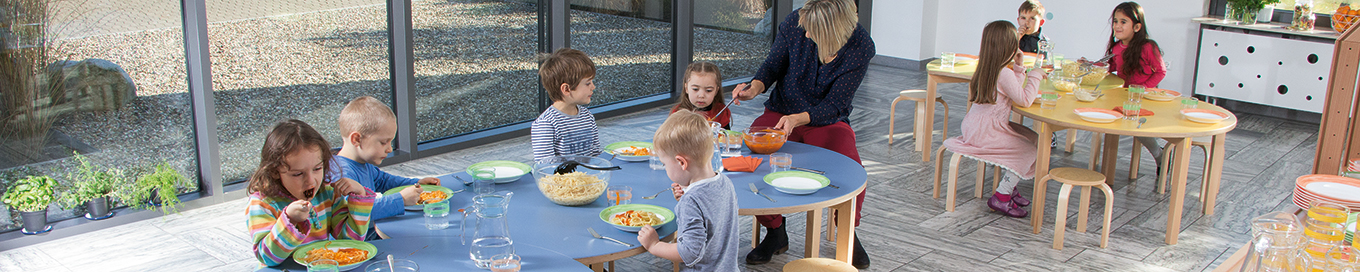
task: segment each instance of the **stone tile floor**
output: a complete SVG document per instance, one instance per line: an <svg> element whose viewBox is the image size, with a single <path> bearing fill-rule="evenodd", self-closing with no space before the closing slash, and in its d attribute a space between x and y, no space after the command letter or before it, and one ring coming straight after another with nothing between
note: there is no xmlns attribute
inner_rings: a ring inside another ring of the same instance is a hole
<svg viewBox="0 0 1360 272"><path fill-rule="evenodd" d="M1291 207L1291 185L1295 177L1309 173L1317 142L1317 126L1240 113L1238 127L1229 133L1223 183L1215 216L1200 214L1201 203L1197 201L1202 157L1191 158L1190 180L1180 241L1176 246L1163 243L1168 196L1155 193L1155 167L1150 156L1143 156L1137 179L1127 179L1127 165L1120 165L1113 182L1115 208L1109 248L1098 248L1100 225L1095 223L1083 234L1069 227L1064 250L1052 250L1053 220L1050 215L1040 235L1029 232L1029 220L1005 217L986 208L985 200L970 197L972 182L960 182L957 211L944 213L943 200L930 197L933 163L920 162L920 153L913 150L911 124L914 112L910 103L900 103L894 144L887 144L888 105L901 89L924 89L925 73L874 65L854 99L852 122L869 181L863 221L858 231L873 260L871 271L1200 271L1214 268L1248 240L1247 220L1258 215ZM244 198L157 219L151 219L35 245L0 252L0 271L246 271L255 268L244 226ZM530 160L527 135L451 153L384 167L390 173L412 176L447 173L484 159ZM599 121L602 142L649 139L670 107L664 107ZM965 111L966 85L948 84L942 88L951 110L949 135L956 135ZM617 261L619 271L669 271L671 262L645 254ZM1053 167L1085 167L1089 149L1082 140L1073 151L1055 150ZM779 271L783 264L799 258L806 241L794 237L789 252L775 257L771 264L746 266L747 271ZM734 127L746 127L761 111L760 103L747 103L734 109ZM803 214L789 215L789 233L803 233ZM965 161L960 180L971 180L975 166ZM823 257L831 257L834 244L819 240ZM1128 160L1130 139L1126 138L1120 152L1122 164ZM1102 210L1103 196L1092 197L1092 211ZM750 228L743 227L743 246L749 246ZM1023 182L1020 192L1032 192L1032 182ZM1057 186L1050 183L1049 199L1056 199ZM1102 222L1102 214L1093 211L1090 222ZM1049 215L1057 208L1054 200L1044 207ZM1069 208L1069 223L1075 221L1075 207ZM1079 139L1089 139L1087 132L1078 132ZM743 217L742 225L749 225L751 217Z"/></svg>

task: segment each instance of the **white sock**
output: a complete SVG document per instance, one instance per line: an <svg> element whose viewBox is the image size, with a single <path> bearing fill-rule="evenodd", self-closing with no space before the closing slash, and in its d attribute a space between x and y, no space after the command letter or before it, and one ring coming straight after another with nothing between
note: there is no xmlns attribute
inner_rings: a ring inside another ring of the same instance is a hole
<svg viewBox="0 0 1360 272"><path fill-rule="evenodd" d="M998 186L995 192L1006 195L1011 195L1017 186L1021 179L1016 175L1013 172L1007 171L1004 177Z"/></svg>

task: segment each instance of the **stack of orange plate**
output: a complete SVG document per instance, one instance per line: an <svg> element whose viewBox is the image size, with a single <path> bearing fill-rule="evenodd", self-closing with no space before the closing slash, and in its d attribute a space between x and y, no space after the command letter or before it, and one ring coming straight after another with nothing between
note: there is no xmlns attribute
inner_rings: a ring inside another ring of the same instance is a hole
<svg viewBox="0 0 1360 272"><path fill-rule="evenodd" d="M1296 179L1293 202L1304 210L1310 208L1309 203L1315 200L1330 202L1339 204L1349 207L1352 211L1360 210L1360 179L1332 175L1318 174L1302 176Z"/></svg>

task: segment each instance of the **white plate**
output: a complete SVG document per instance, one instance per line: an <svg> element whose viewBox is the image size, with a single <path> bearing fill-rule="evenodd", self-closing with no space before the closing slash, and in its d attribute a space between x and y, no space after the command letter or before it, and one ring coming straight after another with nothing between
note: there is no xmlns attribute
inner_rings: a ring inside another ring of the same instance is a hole
<svg viewBox="0 0 1360 272"><path fill-rule="evenodd" d="M1360 187L1344 184L1321 181L1319 182L1313 182L1306 185L1305 189L1310 192L1330 198L1346 201L1360 202Z"/></svg>
<svg viewBox="0 0 1360 272"><path fill-rule="evenodd" d="M1189 120L1202 123L1216 123L1225 119L1227 119L1221 116L1208 113L1200 112L1189 112L1184 114Z"/></svg>
<svg viewBox="0 0 1360 272"><path fill-rule="evenodd" d="M1083 119L1087 121L1101 123L1109 123L1114 121L1118 119L1117 116L1102 112L1081 112L1077 114Z"/></svg>
<svg viewBox="0 0 1360 272"><path fill-rule="evenodd" d="M773 180L772 184L776 186L792 189L808 190L809 189L817 189L823 187L820 182L812 179L801 177L781 177Z"/></svg>

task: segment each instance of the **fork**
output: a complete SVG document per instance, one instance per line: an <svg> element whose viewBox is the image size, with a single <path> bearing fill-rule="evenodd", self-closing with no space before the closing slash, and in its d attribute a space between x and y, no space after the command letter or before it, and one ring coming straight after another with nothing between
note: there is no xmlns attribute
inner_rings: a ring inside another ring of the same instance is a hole
<svg viewBox="0 0 1360 272"><path fill-rule="evenodd" d="M620 241L616 239L598 234L593 228L589 227L587 229L591 235L595 238L600 239L604 239L612 241L629 247L634 247L631 244Z"/></svg>
<svg viewBox="0 0 1360 272"><path fill-rule="evenodd" d="M645 196L641 198L645 199L653 199L659 196L659 194L664 192L671 191L673 190L670 188L666 188L668 189L665 189L656 193L656 194L649 196Z"/></svg>
<svg viewBox="0 0 1360 272"><path fill-rule="evenodd" d="M760 193L758 189L754 183L748 183L749 187L753 193L760 195L764 197L768 200L772 202L778 202L771 198L767 195Z"/></svg>

